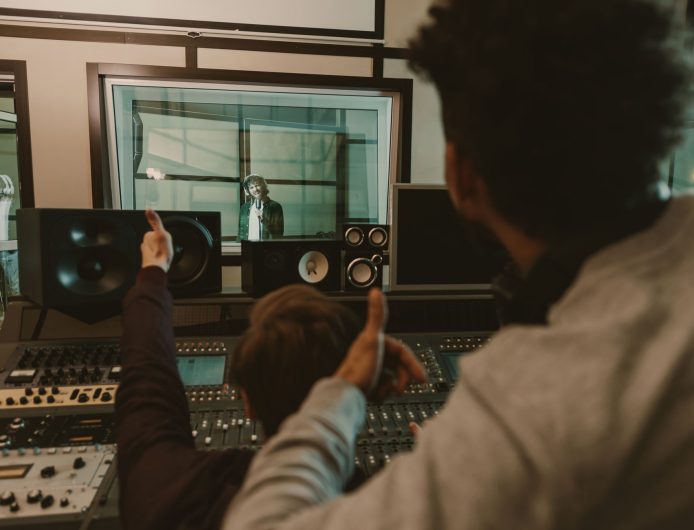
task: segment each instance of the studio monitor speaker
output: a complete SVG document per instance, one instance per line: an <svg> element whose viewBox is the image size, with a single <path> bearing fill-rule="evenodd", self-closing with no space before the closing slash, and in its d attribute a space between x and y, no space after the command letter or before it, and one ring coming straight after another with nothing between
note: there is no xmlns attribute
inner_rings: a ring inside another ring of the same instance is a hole
<svg viewBox="0 0 694 530"><path fill-rule="evenodd" d="M144 233L150 229L143 211L60 209L19 209L17 213L17 222L20 288L23 294L46 308L54 308L86 320L102 318L119 312L121 300L134 281L141 264L140 246ZM221 249L220 216L219 212L159 212L165 227L172 235L174 255L169 272L169 286L174 296L195 296L219 291L221 287Z"/></svg>
<svg viewBox="0 0 694 530"><path fill-rule="evenodd" d="M374 287L381 288L383 283L383 273L384 253L389 247L389 229L388 225L354 223L347 223L343 225L344 259L344 291L351 291L365 290Z"/></svg>
<svg viewBox="0 0 694 530"><path fill-rule="evenodd" d="M253 296L259 296L286 285L297 283L309 284L322 291L340 291L341 269L341 242L333 240L284 239L280 240L254 241L242 240L242 289Z"/></svg>

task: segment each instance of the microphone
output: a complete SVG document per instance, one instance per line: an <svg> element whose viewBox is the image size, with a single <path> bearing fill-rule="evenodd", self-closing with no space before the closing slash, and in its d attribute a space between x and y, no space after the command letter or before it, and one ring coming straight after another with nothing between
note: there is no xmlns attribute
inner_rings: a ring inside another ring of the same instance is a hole
<svg viewBox="0 0 694 530"><path fill-rule="evenodd" d="M261 208L261 202L259 198L256 198L255 203L255 208L258 210L262 209Z"/></svg>

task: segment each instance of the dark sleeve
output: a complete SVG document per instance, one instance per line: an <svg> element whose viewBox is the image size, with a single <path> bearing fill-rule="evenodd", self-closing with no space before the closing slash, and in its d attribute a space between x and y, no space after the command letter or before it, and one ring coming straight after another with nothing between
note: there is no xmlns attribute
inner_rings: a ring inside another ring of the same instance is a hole
<svg viewBox="0 0 694 530"><path fill-rule="evenodd" d="M239 222L238 237L239 241L248 238L248 229L250 206L248 202L242 204L239 211Z"/></svg>
<svg viewBox="0 0 694 530"><path fill-rule="evenodd" d="M123 528L127 530L202 528L218 528L225 510L242 481L252 456L252 452L236 450L203 452L195 449L190 427L188 404L175 362L175 344L172 325L172 299L167 287L167 276L159 267L149 267L139 272L135 286L128 293L123 304L122 373L116 400L116 439L118 446L118 467L120 487L120 511Z"/></svg>
<svg viewBox="0 0 694 530"><path fill-rule="evenodd" d="M282 237L284 233L284 225L283 210L281 205L275 201L271 201L272 208L269 217L268 230L273 238L277 239Z"/></svg>

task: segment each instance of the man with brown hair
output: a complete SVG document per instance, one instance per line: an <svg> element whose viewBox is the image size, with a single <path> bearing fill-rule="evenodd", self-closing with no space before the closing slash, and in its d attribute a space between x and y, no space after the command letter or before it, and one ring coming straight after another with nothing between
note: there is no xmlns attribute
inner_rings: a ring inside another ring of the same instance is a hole
<svg viewBox="0 0 694 530"><path fill-rule="evenodd" d="M276 433L281 422L298 409L314 383L319 379L334 374L360 330L357 316L343 305L330 299L315 289L306 285L297 284L287 286L270 293L255 304L249 317L250 325L236 345L231 363L232 377L241 388L247 416L260 421L267 437Z"/></svg>

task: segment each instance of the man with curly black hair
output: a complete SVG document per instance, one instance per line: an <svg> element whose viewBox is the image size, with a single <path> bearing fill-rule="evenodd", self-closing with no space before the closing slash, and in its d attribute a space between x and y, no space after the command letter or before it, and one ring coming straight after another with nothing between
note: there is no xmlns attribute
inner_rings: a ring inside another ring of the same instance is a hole
<svg viewBox="0 0 694 530"><path fill-rule="evenodd" d="M657 166L678 140L690 75L677 50L681 47L672 15L650 0L450 0L431 8L432 19L411 45L412 64L433 80L441 96L446 139L446 178L453 203L463 217L488 229L503 243L519 269L523 280L505 301L508 324L480 352L460 359L460 380L441 413L424 429L412 454L399 457L353 495L338 497L351 467L355 437L363 421L364 398L378 379L382 349L376 339L354 345L334 378L318 382L300 410L257 457L224 522L223 529L343 529L366 528L431 529L690 529L694 523L694 280L694 195L672 198L660 189ZM366 327L378 330L382 320Z"/></svg>

